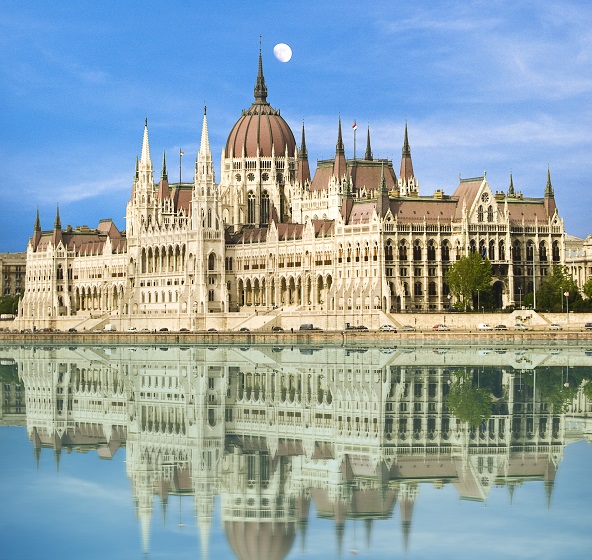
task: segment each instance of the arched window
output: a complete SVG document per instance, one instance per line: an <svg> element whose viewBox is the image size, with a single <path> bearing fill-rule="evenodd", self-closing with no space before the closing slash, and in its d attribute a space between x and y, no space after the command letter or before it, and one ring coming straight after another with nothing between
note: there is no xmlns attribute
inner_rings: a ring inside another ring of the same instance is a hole
<svg viewBox="0 0 592 560"><path fill-rule="evenodd" d="M270 216L270 204L269 193L266 191L264 191L261 197L261 224L268 224Z"/></svg>
<svg viewBox="0 0 592 560"><path fill-rule="evenodd" d="M393 249L390 238L389 240L388 238L386 245L385 246L385 260L388 261L392 261L393 259Z"/></svg>
<svg viewBox="0 0 592 560"><path fill-rule="evenodd" d="M493 206L489 206L487 212L487 221L489 222L493 222L494 220Z"/></svg>
<svg viewBox="0 0 592 560"><path fill-rule="evenodd" d="M560 252L559 245L558 241L554 240L552 247L552 258L554 262L559 262L560 260Z"/></svg>
<svg viewBox="0 0 592 560"><path fill-rule="evenodd" d="M434 240L430 240L428 243L427 254L428 261L435 261L436 259L436 249Z"/></svg>
<svg viewBox="0 0 592 560"><path fill-rule="evenodd" d="M495 260L495 242L494 240L490 240L489 245L488 259L492 261Z"/></svg>
<svg viewBox="0 0 592 560"><path fill-rule="evenodd" d="M210 253L210 254L208 257L208 270L210 271L214 271L215 269L215 255L214 253Z"/></svg>
<svg viewBox="0 0 592 560"><path fill-rule="evenodd" d="M471 239L469 245L469 250L471 253L475 253L476 251L476 243L474 239Z"/></svg>
<svg viewBox="0 0 592 560"><path fill-rule="evenodd" d="M399 260L406 261L407 259L407 248L405 240L402 240L399 245Z"/></svg>
<svg viewBox="0 0 592 560"><path fill-rule="evenodd" d="M521 257L521 245L519 241L515 240L512 247L513 251L513 260L514 262L518 262L522 260Z"/></svg>
<svg viewBox="0 0 592 560"><path fill-rule="evenodd" d="M247 209L247 223L251 224L255 224L256 220L256 216L255 195L251 190L248 194Z"/></svg>
<svg viewBox="0 0 592 560"><path fill-rule="evenodd" d="M434 282L430 282L428 286L428 292L429 296L435 296L437 295L436 290L436 283Z"/></svg>
<svg viewBox="0 0 592 560"><path fill-rule="evenodd" d="M442 245L441 252L441 257L442 261L447 262L450 260L450 247L448 241L444 241Z"/></svg>
<svg viewBox="0 0 592 560"><path fill-rule="evenodd" d="M422 251L421 244L420 240L415 240L413 248L413 257L414 261L421 261L422 259Z"/></svg>
<svg viewBox="0 0 592 560"><path fill-rule="evenodd" d="M418 281L414 283L414 295L417 296L421 296L422 294L422 283Z"/></svg>
<svg viewBox="0 0 592 560"><path fill-rule="evenodd" d="M506 256L505 255L505 244L503 240L499 242L499 254L498 256L499 260L505 260Z"/></svg>
<svg viewBox="0 0 592 560"><path fill-rule="evenodd" d="M540 261L546 262L547 260L547 250L545 242L541 242L539 246L539 257Z"/></svg>
<svg viewBox="0 0 592 560"><path fill-rule="evenodd" d="M481 204L478 208L477 217L479 223L483 222L484 216L483 207Z"/></svg>
<svg viewBox="0 0 592 560"><path fill-rule="evenodd" d="M534 243L530 242L527 244L527 248L526 255L527 261L531 261L532 262L534 258Z"/></svg>

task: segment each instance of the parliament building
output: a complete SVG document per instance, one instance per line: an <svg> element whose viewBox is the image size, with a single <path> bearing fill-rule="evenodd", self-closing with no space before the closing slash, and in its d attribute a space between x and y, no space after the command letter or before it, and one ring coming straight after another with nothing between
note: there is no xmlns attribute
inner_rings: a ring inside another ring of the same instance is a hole
<svg viewBox="0 0 592 560"><path fill-rule="evenodd" d="M52 230L42 230L38 213L26 253L26 283L17 321L20 328L71 327L91 329L117 322L120 328L156 324L176 328L202 329L211 325L231 330L249 320L251 329L281 324L282 315L324 317L326 326L340 329L361 315L374 326L387 322L391 313L447 310L455 302L446 283L446 272L457 259L476 251L491 261L493 269L492 291L496 308L517 306L524 295L540 284L555 264L565 265L565 234L563 221L558 214L549 170L539 198L527 198L515 189L510 175L508 189L494 191L485 176L461 179L451 195L439 189L431 194L421 194L412 161L407 124L402 132L402 154L398 175L391 159L374 159L368 128L364 157L347 158L339 119L334 158L318 161L311 175L303 124L299 145L290 126L269 102L260 53L253 101L233 125L221 154L221 178L216 182L205 109L192 182L169 182L165 154L160 169L155 171L150 150L148 122L144 126L142 145L126 210L126 231L120 231L112 220L101 220L97 228L62 226L58 208Z"/></svg>

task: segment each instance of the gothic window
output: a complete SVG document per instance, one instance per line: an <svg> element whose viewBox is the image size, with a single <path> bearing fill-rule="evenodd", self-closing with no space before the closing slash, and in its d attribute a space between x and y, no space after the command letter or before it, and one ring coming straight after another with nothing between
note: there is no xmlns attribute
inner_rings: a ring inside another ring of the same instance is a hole
<svg viewBox="0 0 592 560"><path fill-rule="evenodd" d="M534 244L531 242L530 241L527 245L527 249L526 254L527 261L531 261L532 262L534 258Z"/></svg>
<svg viewBox="0 0 592 560"><path fill-rule="evenodd" d="M428 244L427 254L428 256L428 261L435 261L436 259L436 251L435 242L431 239Z"/></svg>
<svg viewBox="0 0 592 560"><path fill-rule="evenodd" d="M208 209L207 220L207 224L208 228L211 228L212 226L212 214L211 209Z"/></svg>
<svg viewBox="0 0 592 560"><path fill-rule="evenodd" d="M540 261L546 262L547 260L547 253L546 244L542 241L539 246L539 257Z"/></svg>
<svg viewBox="0 0 592 560"><path fill-rule="evenodd" d="M270 206L269 193L266 191L264 191L261 198L261 224L269 224Z"/></svg>
<svg viewBox="0 0 592 560"><path fill-rule="evenodd" d="M400 243L399 248L399 260L407 261L407 248L406 244L404 240L403 239Z"/></svg>
<svg viewBox="0 0 592 560"><path fill-rule="evenodd" d="M487 218L488 222L493 222L494 220L493 206L489 206L488 209L487 214Z"/></svg>
<svg viewBox="0 0 592 560"><path fill-rule="evenodd" d="M421 282L415 282L414 285L414 295L417 296L421 296L422 294L422 286Z"/></svg>
<svg viewBox="0 0 592 560"><path fill-rule="evenodd" d="M428 292L430 296L436 296L436 286L435 282L430 282L428 286Z"/></svg>
<svg viewBox="0 0 592 560"><path fill-rule="evenodd" d="M240 173L237 173L235 176L236 183L237 182L241 182L241 177Z"/></svg>
<svg viewBox="0 0 592 560"><path fill-rule="evenodd" d="M403 284L404 295L407 296L409 296L409 289L408 284L409 283L405 282Z"/></svg>
<svg viewBox="0 0 592 560"><path fill-rule="evenodd" d="M469 250L471 253L475 253L476 251L476 243L474 239L471 239L469 245Z"/></svg>
<svg viewBox="0 0 592 560"><path fill-rule="evenodd" d="M448 241L444 241L442 245L441 251L441 255L442 261L447 262L450 260L450 247Z"/></svg>
<svg viewBox="0 0 592 560"><path fill-rule="evenodd" d="M248 181L254 181L255 177L256 176L252 173L248 173L247 177Z"/></svg>
<svg viewBox="0 0 592 560"><path fill-rule="evenodd" d="M255 195L253 191L249 191L248 195L247 210L247 223L254 224L256 220Z"/></svg>
<svg viewBox="0 0 592 560"><path fill-rule="evenodd" d="M489 250L488 257L490 261L496 260L495 259L495 242L494 240L490 240L489 245Z"/></svg>
<svg viewBox="0 0 592 560"><path fill-rule="evenodd" d="M478 222L483 222L484 217L483 206L481 205L479 205L477 215Z"/></svg>
<svg viewBox="0 0 592 560"><path fill-rule="evenodd" d="M479 254L484 258L488 257L487 256L487 252L484 240L480 240L479 245Z"/></svg>
<svg viewBox="0 0 592 560"><path fill-rule="evenodd" d="M521 261L521 245L519 241L517 240L516 239L513 245L513 262L517 262Z"/></svg>
<svg viewBox="0 0 592 560"><path fill-rule="evenodd" d="M215 255L214 253L210 253L210 254L208 257L208 270L210 271L214 271L215 269Z"/></svg>
<svg viewBox="0 0 592 560"><path fill-rule="evenodd" d="M560 254L559 245L558 241L554 241L552 247L552 258L554 262L559 262L560 260Z"/></svg>
<svg viewBox="0 0 592 560"><path fill-rule="evenodd" d="M419 239L414 242L413 251L413 257L414 261L421 261L422 259L421 243Z"/></svg>
<svg viewBox="0 0 592 560"><path fill-rule="evenodd" d="M506 256L505 255L505 245L504 241L500 241L499 244L499 252L498 256L499 260L505 260Z"/></svg>
<svg viewBox="0 0 592 560"><path fill-rule="evenodd" d="M391 241L389 238L385 246L385 260L388 261L392 261L393 259L393 250L392 246Z"/></svg>
<svg viewBox="0 0 592 560"><path fill-rule="evenodd" d="M269 174L265 172L265 173L262 174L262 180L264 181L268 181L269 179Z"/></svg>

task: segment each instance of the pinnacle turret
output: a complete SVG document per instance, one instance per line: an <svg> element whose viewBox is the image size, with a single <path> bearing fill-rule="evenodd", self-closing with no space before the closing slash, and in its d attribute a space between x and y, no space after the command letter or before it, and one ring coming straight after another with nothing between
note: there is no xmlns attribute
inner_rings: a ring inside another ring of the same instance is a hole
<svg viewBox="0 0 592 560"><path fill-rule="evenodd" d="M34 227L34 231L37 232L41 232L41 225L40 220L39 209L37 206L36 218Z"/></svg>
<svg viewBox="0 0 592 560"><path fill-rule="evenodd" d="M258 73L256 83L254 90L255 102L262 104L267 104L267 89L263 73L261 42L260 44L259 58L258 69Z"/></svg>
<svg viewBox="0 0 592 560"><path fill-rule="evenodd" d="M148 132L148 120L146 117L145 123L140 161L141 164L146 165L151 163L149 143Z"/></svg>
<svg viewBox="0 0 592 560"><path fill-rule="evenodd" d="M166 165L166 151L163 151L162 169L161 176L161 181L164 180L168 181L168 177Z"/></svg>
<svg viewBox="0 0 592 560"><path fill-rule="evenodd" d="M54 223L54 231L61 230L62 226L61 227L61 222L59 209L59 205L57 205L56 212L56 217Z"/></svg>
<svg viewBox="0 0 592 560"><path fill-rule="evenodd" d="M515 191L513 181L513 177L511 172L510 177L510 184L508 190L508 197L514 197L515 195Z"/></svg>
<svg viewBox="0 0 592 560"><path fill-rule="evenodd" d="M336 147L336 154L334 163L333 174L338 180L342 179L346 173L347 167L345 155L345 151L342 136L341 118L339 116L338 129L338 135Z"/></svg>
<svg viewBox="0 0 592 560"><path fill-rule="evenodd" d="M304 122L303 121L302 128L302 137L301 146L298 155L297 179L302 185L306 182L311 180L310 169L308 159L308 155L306 146Z"/></svg>
<svg viewBox="0 0 592 560"><path fill-rule="evenodd" d="M548 166L547 181L545 190L544 195L545 198L550 198L554 197L554 190L552 186L551 179L550 170L550 166Z"/></svg>
<svg viewBox="0 0 592 560"><path fill-rule="evenodd" d="M366 148L364 159L369 161L373 161L373 156L371 148L370 137L370 130L368 125L367 135L367 139Z"/></svg>

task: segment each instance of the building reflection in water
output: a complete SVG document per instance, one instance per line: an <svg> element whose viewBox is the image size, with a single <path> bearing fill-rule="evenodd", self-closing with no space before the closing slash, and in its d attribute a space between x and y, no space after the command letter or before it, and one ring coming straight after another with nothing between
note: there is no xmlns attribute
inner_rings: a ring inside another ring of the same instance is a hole
<svg viewBox="0 0 592 560"><path fill-rule="evenodd" d="M58 469L62 452L96 450L101 459L109 459L124 446L145 553L149 551L156 495L165 518L171 496L191 496L202 547L201 559L207 559L215 498L220 498L223 528L237 559L273 560L283 558L296 546L307 549L307 526L312 503L317 515L333 521L336 552L343 553L346 520L359 520L364 529L357 538L372 550L372 524L391 517L398 510L403 535L402 550L407 548L412 532L413 511L422 484L453 485L462 499L485 501L493 486L506 486L510 496L526 481L543 481L550 507L555 476L566 443L591 436L590 386L592 358L579 348L539 349L448 347L370 348L250 347L131 347L81 346L73 347L17 347L0 349L2 368L2 424L25 425L38 462L42 448L52 448Z"/></svg>

